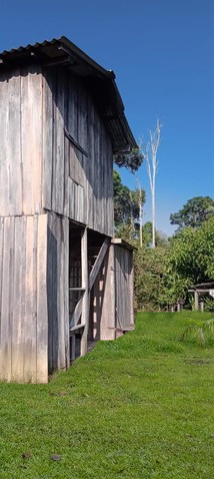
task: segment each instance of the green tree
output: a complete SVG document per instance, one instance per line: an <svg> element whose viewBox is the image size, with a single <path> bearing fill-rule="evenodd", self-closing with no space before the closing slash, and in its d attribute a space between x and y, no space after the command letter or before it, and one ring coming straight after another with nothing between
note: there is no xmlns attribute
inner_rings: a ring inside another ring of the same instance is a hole
<svg viewBox="0 0 214 479"><path fill-rule="evenodd" d="M114 214L116 234L119 236L124 237L124 239L134 239L138 233L139 209L139 191L130 189L126 186L122 184L121 178L118 172L114 170L113 175L114 201ZM145 201L145 192L146 191L142 190L141 195L142 201L142 205Z"/></svg>
<svg viewBox="0 0 214 479"><path fill-rule="evenodd" d="M114 158L114 162L120 167L125 167L132 173L138 170L138 169L142 164L144 156L143 155L140 148L137 148L130 151L126 151L118 153L115 153Z"/></svg>
<svg viewBox="0 0 214 479"><path fill-rule="evenodd" d="M180 298L185 297L188 289L191 285L214 280L214 218L211 218L204 222L201 227L197 228L187 227L180 232L180 234L174 236L170 242L170 246L167 251L165 270L165 280L163 296L167 302L167 297L170 298L172 302L176 301Z"/></svg>
<svg viewBox="0 0 214 479"><path fill-rule="evenodd" d="M170 223L173 225L178 225L178 230L176 231L181 231L183 228L188 227L197 228L201 226L203 222L210 218L210 217L214 217L214 200L208 196L206 197L195 197L187 201L183 208L176 213L170 215Z"/></svg>
<svg viewBox="0 0 214 479"><path fill-rule="evenodd" d="M134 257L135 279L135 295L138 309L143 309L147 311L155 311L159 310L162 304L163 300L162 301L164 282L166 247L158 247L154 248L148 247L147 248L144 243L143 248L139 248L135 253Z"/></svg>
<svg viewBox="0 0 214 479"><path fill-rule="evenodd" d="M152 244L152 222L146 222L143 227L143 242L145 245L146 246L150 247ZM167 247L169 243L167 238L164 234L157 230L155 230L155 244L156 248L158 246Z"/></svg>

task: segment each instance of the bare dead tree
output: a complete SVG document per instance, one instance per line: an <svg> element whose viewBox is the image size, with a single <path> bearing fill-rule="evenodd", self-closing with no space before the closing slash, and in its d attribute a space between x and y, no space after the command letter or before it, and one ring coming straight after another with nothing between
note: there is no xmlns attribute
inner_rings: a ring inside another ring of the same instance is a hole
<svg viewBox="0 0 214 479"><path fill-rule="evenodd" d="M136 173L137 172L132 173L134 174L136 181L138 185L138 197L139 215L139 230L140 246L142 249L143 241L142 235L143 219L143 209L142 205L143 199L142 187L139 179Z"/></svg>
<svg viewBox="0 0 214 479"><path fill-rule="evenodd" d="M133 193L130 189L129 193L130 201L130 214L131 230L132 235L134 238L135 227L133 211Z"/></svg>
<svg viewBox="0 0 214 479"><path fill-rule="evenodd" d="M159 119L157 119L156 129L153 131L150 130L150 138L148 143L144 147L142 139L141 142L141 150L144 157L146 161L148 174L149 178L152 198L152 247L155 248L155 203L156 181L156 177L158 164L157 157L157 153L160 142L160 137L161 125Z"/></svg>

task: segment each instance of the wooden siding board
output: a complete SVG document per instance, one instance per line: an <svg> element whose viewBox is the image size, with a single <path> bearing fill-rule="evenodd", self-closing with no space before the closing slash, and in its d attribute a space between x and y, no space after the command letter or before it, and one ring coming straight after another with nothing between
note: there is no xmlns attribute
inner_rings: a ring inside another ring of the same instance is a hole
<svg viewBox="0 0 214 479"><path fill-rule="evenodd" d="M1 339L2 321L2 295L3 275L3 261L4 241L4 219L2 218L0 218L0 380L3 379L3 368L4 368L2 360L2 344Z"/></svg>
<svg viewBox="0 0 214 479"><path fill-rule="evenodd" d="M57 225L57 250L58 262L57 260L58 268L58 282L57 286L58 308L58 332L59 336L58 351L58 369L65 369L65 341L64 318L64 250L63 219L58 218Z"/></svg>
<svg viewBox="0 0 214 479"><path fill-rule="evenodd" d="M24 360L24 350L23 345L24 341L23 334L23 324L24 320L23 315L24 293L23 284L23 278L25 274L25 249L26 217L16 217L15 221L14 266L14 274L13 297L14 298L13 311L12 338L12 380L20 382L23 382Z"/></svg>
<svg viewBox="0 0 214 479"><path fill-rule="evenodd" d="M93 218L94 216L93 228L94 230L99 231L98 220L98 213L99 209L98 208L98 201L99 181L99 130L97 113L95 111L95 115L94 136L94 168L93 189L93 207L94 213ZM95 179L96 176L96 181Z"/></svg>
<svg viewBox="0 0 214 479"><path fill-rule="evenodd" d="M0 126L1 124L0 133L0 142L1 146L0 151L0 184L1 190L0 213L3 216L7 216L9 212L9 174L8 151L8 124L9 112L8 91L8 87L7 74L2 72L0 79Z"/></svg>
<svg viewBox="0 0 214 479"><path fill-rule="evenodd" d="M21 139L21 145L22 167L23 176L22 180L23 184L23 210L24 214L28 215L41 212L42 193L41 174L42 170L42 82L41 67L32 65L27 68L21 69Z"/></svg>
<svg viewBox="0 0 214 479"><path fill-rule="evenodd" d="M44 209L51 210L52 208L52 195L53 173L53 90L53 77L52 72L47 70L43 70L43 137L43 187L42 204Z"/></svg>
<svg viewBox="0 0 214 479"><path fill-rule="evenodd" d="M22 182L21 159L21 107L20 103L21 95L21 91L20 68L11 72L8 79L8 100L9 104L8 125L8 155L9 177L9 193L8 214L13 215L22 215Z"/></svg>
<svg viewBox="0 0 214 479"><path fill-rule="evenodd" d="M93 198L93 189L94 167L94 108L93 103L90 97L89 96L88 103L88 147L89 155L88 162L89 166L88 171L88 190L87 205L88 209L87 220L88 226L89 228L93 228L94 217Z"/></svg>
<svg viewBox="0 0 214 479"><path fill-rule="evenodd" d="M60 67L57 72L57 91L55 107L55 117L54 121L55 141L56 144L55 149L55 180L56 184L55 193L55 211L60 214L63 214L64 210L64 86L65 78L63 70Z"/></svg>
<svg viewBox="0 0 214 479"><path fill-rule="evenodd" d="M39 215L38 220L38 226L37 259L37 383L48 383L48 332L47 309L47 296L46 281L47 259L47 215Z"/></svg>
<svg viewBox="0 0 214 479"><path fill-rule="evenodd" d="M68 121L68 131L75 140L78 141L78 100L77 87L77 83L76 79L74 75L69 75L68 84L68 111L67 115Z"/></svg>
<svg viewBox="0 0 214 479"><path fill-rule="evenodd" d="M69 289L68 291L69 285L69 220L65 218L63 222L64 232L64 287L64 324L65 346L65 366L67 369L70 365L70 344L69 321Z"/></svg>
<svg viewBox="0 0 214 479"><path fill-rule="evenodd" d="M133 317L133 276L130 281L130 277L132 273L132 252L126 249L119 246L114 246L115 250L115 289L116 299L115 297L116 316L117 320L116 321L117 327L125 330L130 328L134 324Z"/></svg>
<svg viewBox="0 0 214 479"><path fill-rule="evenodd" d="M68 184L69 172L69 165L70 147L68 137L67 139L65 135L64 141L65 139L65 146L64 144L65 152L65 163L64 182L64 216L69 217L69 188Z"/></svg>
<svg viewBox="0 0 214 479"><path fill-rule="evenodd" d="M34 264L34 252L37 248L37 241L35 243L35 235L37 240L37 236L35 232L37 233L37 218L30 216L27 217L26 232L26 260L25 283L25 305L24 318L23 337L24 359L24 382L36 382L36 369L37 365L36 356L36 331L37 327L36 322L36 312L35 289L35 282L36 264Z"/></svg>
<svg viewBox="0 0 214 479"><path fill-rule="evenodd" d="M10 257L10 253L11 223L10 218L5 218L4 223L3 254L2 281L1 313L1 332L0 339L1 337L0 350L1 378L3 380L10 381L11 377L11 341L10 318Z"/></svg>
<svg viewBox="0 0 214 479"><path fill-rule="evenodd" d="M53 352L53 322L54 314L53 295L54 297L53 284L54 279L53 272L54 248L54 240L52 230L53 215L48 213L48 218L47 241L47 295L48 317L48 374L52 373L54 369Z"/></svg>
<svg viewBox="0 0 214 479"><path fill-rule="evenodd" d="M48 346L48 354L49 372L58 369L63 369L69 366L69 317L68 294L68 259L69 237L69 219L60 217L53 213L48 215L48 269L47 283L48 299L48 329L49 333Z"/></svg>

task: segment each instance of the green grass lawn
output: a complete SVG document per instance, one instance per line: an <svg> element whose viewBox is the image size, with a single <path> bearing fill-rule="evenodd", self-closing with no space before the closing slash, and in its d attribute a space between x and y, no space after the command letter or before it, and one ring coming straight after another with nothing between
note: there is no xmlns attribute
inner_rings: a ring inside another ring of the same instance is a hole
<svg viewBox="0 0 214 479"><path fill-rule="evenodd" d="M47 386L31 385L0 384L0 478L16 479L29 478L57 478L80 479L100 478L187 479L214 479L214 341L209 337L206 348L200 348L191 337L186 343L180 343L179 338L188 323L188 319L202 317L201 313L167 313L137 314L136 330L113 342L99 342L94 350L76 362L68 372L57 374ZM54 461L49 457L53 454L60 455L61 461ZM30 459L22 458L22 453L29 453ZM204 319L212 318L213 314L203 314Z"/></svg>

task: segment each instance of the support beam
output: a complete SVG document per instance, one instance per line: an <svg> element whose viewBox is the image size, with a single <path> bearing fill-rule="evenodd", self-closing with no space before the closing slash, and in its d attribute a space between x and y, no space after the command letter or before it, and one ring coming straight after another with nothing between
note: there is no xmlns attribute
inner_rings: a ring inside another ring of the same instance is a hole
<svg viewBox="0 0 214 479"><path fill-rule="evenodd" d="M89 292L90 292L93 286L98 274L101 267L107 251L109 247L110 243L110 239L109 238L105 238L105 239L100 250L90 274L89 281Z"/></svg>
<svg viewBox="0 0 214 479"><path fill-rule="evenodd" d="M85 290L83 294L82 303L82 317L81 322L84 326L83 335L82 333L80 353L82 357L87 351L87 340L89 324L89 299L88 292L89 288L88 275L88 253L87 248L88 250L87 243L87 228L85 228L82 234L81 243L81 255L82 277L82 286Z"/></svg>
<svg viewBox="0 0 214 479"><path fill-rule="evenodd" d="M195 310L198 310L199 308L199 295L197 290L195 290L194 293L195 306Z"/></svg>
<svg viewBox="0 0 214 479"><path fill-rule="evenodd" d="M82 309L83 297L83 295L79 300L77 304L76 305L73 315L70 322L70 328L71 330L73 326L76 326L82 313ZM85 293L86 292L82 293L85 294Z"/></svg>

